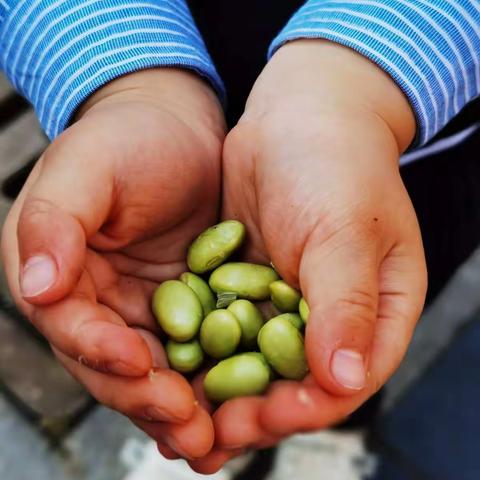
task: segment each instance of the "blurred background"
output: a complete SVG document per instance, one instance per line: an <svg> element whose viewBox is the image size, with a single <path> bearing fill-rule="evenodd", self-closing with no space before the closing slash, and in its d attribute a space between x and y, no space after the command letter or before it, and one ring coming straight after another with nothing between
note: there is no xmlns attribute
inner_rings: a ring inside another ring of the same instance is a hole
<svg viewBox="0 0 480 480"><path fill-rule="evenodd" d="M230 480L278 480L297 479L358 480L363 479L386 480L418 479L447 480L479 480L480 475L480 250L466 261L440 295L423 315L406 359L385 390L380 414L370 427L346 428L293 437L276 449L240 459L211 478ZM206 477L192 474L182 461L166 462L158 455L154 444L122 417L96 404L89 396L55 361L47 345L14 308L2 278L0 285L0 480L186 480ZM32 165L47 145L47 140L43 135L28 104L0 76L0 221L2 225L9 208Z"/></svg>

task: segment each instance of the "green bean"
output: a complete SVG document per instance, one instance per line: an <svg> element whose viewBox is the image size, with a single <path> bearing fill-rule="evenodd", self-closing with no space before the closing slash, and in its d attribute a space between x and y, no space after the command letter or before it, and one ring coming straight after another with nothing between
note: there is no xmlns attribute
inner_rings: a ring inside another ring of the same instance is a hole
<svg viewBox="0 0 480 480"><path fill-rule="evenodd" d="M213 293L205 280L191 272L183 272L179 278L179 280L186 284L195 292L199 299L202 305L204 316L208 315L211 311L215 309L216 301L215 297Z"/></svg>
<svg viewBox="0 0 480 480"><path fill-rule="evenodd" d="M205 378L204 383L205 392L207 397L210 401L219 403L237 397L263 394L269 385L271 372L265 359L261 357L259 353L242 353L221 361L208 372Z"/></svg>
<svg viewBox="0 0 480 480"><path fill-rule="evenodd" d="M153 296L152 307L154 313L161 328L175 341L184 342L189 340L196 335L200 327L203 317L203 309L199 299L192 289L182 282L177 280L169 280L162 283L156 290Z"/></svg>
<svg viewBox="0 0 480 480"><path fill-rule="evenodd" d="M269 285L271 299L274 305L282 312L297 312L301 296L299 292L295 289L288 285L285 281L281 280L277 280Z"/></svg>
<svg viewBox="0 0 480 480"><path fill-rule="evenodd" d="M240 342L242 332L238 321L234 315L229 311L224 309L219 309L211 312L204 320L200 329L200 342L204 351L213 358L219 359L227 357L234 353Z"/></svg>
<svg viewBox="0 0 480 480"><path fill-rule="evenodd" d="M166 351L170 367L178 372L185 373L193 372L199 368L203 362L204 358L204 354L199 342L196 339L186 343L180 343L169 340L166 346Z"/></svg>
<svg viewBox="0 0 480 480"><path fill-rule="evenodd" d="M304 326L304 323L298 313L284 313L273 318L282 318L287 320L298 330L302 330Z"/></svg>
<svg viewBox="0 0 480 480"><path fill-rule="evenodd" d="M270 267L248 263L236 262L231 262L223 265L214 270L211 275L209 281L209 285L215 293L230 292L237 294L237 297L257 301L265 300L269 298L269 285L279 278L276 272Z"/></svg>
<svg viewBox="0 0 480 480"><path fill-rule="evenodd" d="M308 318L310 313L310 310L308 305L305 299L302 297L299 303L299 312L302 319L305 324L308 322Z"/></svg>
<svg viewBox="0 0 480 480"><path fill-rule="evenodd" d="M241 299L233 302L228 306L227 310L234 314L242 330L241 342L241 346L246 349L254 349L256 346L258 333L264 323L262 314L258 308L251 302L247 300Z"/></svg>
<svg viewBox="0 0 480 480"><path fill-rule="evenodd" d="M236 249L240 247L245 237L245 228L242 223L235 220L228 220L209 228L199 235L193 242L188 249L187 262L190 270L195 273L200 274L210 271L222 264Z"/></svg>
<svg viewBox="0 0 480 480"><path fill-rule="evenodd" d="M262 353L265 357L267 361L277 373L285 378L295 380L302 380L306 375L308 368L305 356L303 335L288 320L279 316L268 321L261 329L258 336L258 344Z"/></svg>

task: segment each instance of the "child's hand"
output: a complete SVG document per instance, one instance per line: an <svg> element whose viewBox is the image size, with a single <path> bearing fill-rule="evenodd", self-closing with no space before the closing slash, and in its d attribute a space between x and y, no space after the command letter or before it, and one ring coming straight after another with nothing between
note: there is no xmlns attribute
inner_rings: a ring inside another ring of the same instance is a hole
<svg viewBox="0 0 480 480"><path fill-rule="evenodd" d="M399 174L398 157L413 139L415 122L408 103L391 79L367 60L350 50L324 41L295 41L280 49L265 69L254 87L239 125L228 135L224 149L224 218L236 218L245 223L252 241L247 255L250 260L269 263L270 258L281 276L291 284L301 288L311 308L306 334L306 349L311 373L303 382L277 381L264 397L241 398L224 403L214 415L217 447L208 457L193 464L200 471L213 471L236 452L224 450L267 446L292 433L324 428L346 417L382 386L398 366L404 354L423 306L426 287L426 272L420 233L415 214Z"/></svg>
<svg viewBox="0 0 480 480"><path fill-rule="evenodd" d="M53 143L38 162L10 213L3 231L2 248L10 289L19 307L47 339L66 368L101 402L134 419L157 440L161 439L183 456L198 457L208 452L213 444L213 427L209 415L197 405L191 388L182 376L168 369L161 343L151 332L159 333L150 309L150 297L155 287L164 279L174 277L183 272L186 248L193 238L217 220L220 179L220 158L224 132L223 114L214 94L207 85L193 74L173 69L142 71L114 81L95 94L80 110L77 122ZM163 451L171 451L162 444Z"/></svg>

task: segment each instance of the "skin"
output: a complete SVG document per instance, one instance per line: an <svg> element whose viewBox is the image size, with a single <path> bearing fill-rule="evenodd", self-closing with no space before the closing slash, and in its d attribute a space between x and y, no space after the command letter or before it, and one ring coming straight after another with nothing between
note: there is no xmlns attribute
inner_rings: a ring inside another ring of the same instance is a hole
<svg viewBox="0 0 480 480"><path fill-rule="evenodd" d="M272 262L288 284L302 291L311 309L305 337L306 356L312 372L301 382L283 380L275 381L264 396L235 399L224 403L215 413L216 448L204 461L195 462L195 468L203 471L217 468L220 452L264 446L296 432L322 429L339 421L356 409L385 383L401 362L422 309L426 290L426 269L420 233L414 211L399 174L398 158L414 139L415 119L406 99L391 78L369 61L352 50L321 40L299 40L287 44L278 50L260 76L252 90L243 116L236 128L228 135L224 148L224 218L235 218L245 223L251 239L245 261ZM334 352L344 347L362 355L367 376L363 388L351 389L337 382L331 369Z"/></svg>
<svg viewBox="0 0 480 480"><path fill-rule="evenodd" d="M198 234L216 221L219 209L220 159L225 130L222 110L211 88L194 74L174 69L152 69L123 77L102 88L82 106L73 125L54 141L37 163L5 223L2 238L2 254L11 292L18 306L51 344L61 362L97 400L136 420L141 419L163 427L155 430L154 438L183 446L182 452L191 458L207 453L213 442L212 421L207 414L195 417L195 397L192 389L180 374L167 369L164 351L156 335L159 331L150 309L150 300L156 285L168 278L175 278L186 269L185 258L187 247ZM24 266L28 258L45 254L54 260L56 279L50 287L35 296L22 295L21 285ZM187 424L192 426L196 435L183 438L188 432ZM183 429L170 426L182 423Z"/></svg>
<svg viewBox="0 0 480 480"><path fill-rule="evenodd" d="M265 395L228 401L214 413L215 447L207 454L213 443L212 423L207 413L212 411L195 379L191 384L201 407L195 407L192 389L177 375L166 369L164 351L151 333L156 329L148 301L156 285L185 271L185 252L189 242L217 220L221 146L225 136L221 110L211 90L195 76L173 69L146 71L123 77L102 88L79 111L76 123L56 140L39 161L3 228L2 253L10 288L18 306L51 343L62 363L98 400L136 419L152 403L163 411L161 420L140 424L166 451L197 458L189 463L195 470L209 474L245 449L273 445L283 437L296 432L325 428L352 412L385 383L402 359L421 311L426 291L426 272L420 233L414 212L398 171L398 160L415 136L415 119L407 101L393 81L375 65L351 50L320 40L290 42L278 50L255 84L243 117L223 146L224 172L223 218L244 221L251 237L245 260L273 263L287 283L302 290L311 309L306 335L306 352L312 371L302 382L276 381ZM336 381L330 369L332 354L339 347L355 349L364 358L369 377L361 390L347 389ZM19 287L23 268L30 256L45 253L55 258L56 282L37 295L23 296ZM169 383L169 396L162 395L166 371ZM143 377L155 365L160 375Z"/></svg>

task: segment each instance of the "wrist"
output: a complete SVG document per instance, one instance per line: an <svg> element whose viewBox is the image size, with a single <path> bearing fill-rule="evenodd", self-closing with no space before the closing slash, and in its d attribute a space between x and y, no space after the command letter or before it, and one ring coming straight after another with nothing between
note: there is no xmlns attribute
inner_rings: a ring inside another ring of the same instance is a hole
<svg viewBox="0 0 480 480"><path fill-rule="evenodd" d="M395 139L400 154L410 145L414 138L416 127L415 116L406 97L397 85L386 73L365 57L350 49L326 40L296 40L281 47L273 56L258 79L247 103L247 114L262 114L266 112L296 109L325 117L331 116L368 118L377 117ZM380 123L373 121L372 125Z"/></svg>
<svg viewBox="0 0 480 480"><path fill-rule="evenodd" d="M196 74L187 70L172 68L158 68L138 71L118 78L110 82L94 93L80 106L75 117L75 122L98 109L107 108L116 104L144 104L169 110L176 114L183 114L192 119L197 119L205 127L211 130L218 138L223 138L225 134L225 124L223 110L217 96L209 85Z"/></svg>

